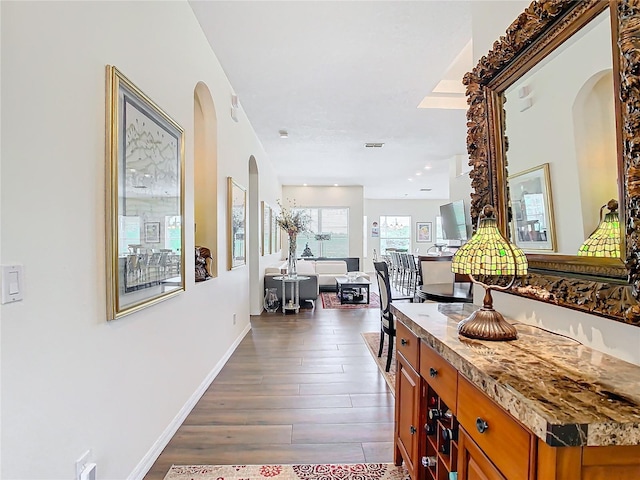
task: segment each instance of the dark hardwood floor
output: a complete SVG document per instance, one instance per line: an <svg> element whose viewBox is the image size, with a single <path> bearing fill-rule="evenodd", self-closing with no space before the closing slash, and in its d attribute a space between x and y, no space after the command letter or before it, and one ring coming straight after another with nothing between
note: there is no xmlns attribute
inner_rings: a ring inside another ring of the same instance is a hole
<svg viewBox="0 0 640 480"><path fill-rule="evenodd" d="M379 308L349 310L323 309L319 298L315 310L301 310L298 315L264 314L250 318L252 328L162 453L144 480L162 480L172 464L258 464L392 462L394 399L364 342L361 333L379 331Z"/></svg>

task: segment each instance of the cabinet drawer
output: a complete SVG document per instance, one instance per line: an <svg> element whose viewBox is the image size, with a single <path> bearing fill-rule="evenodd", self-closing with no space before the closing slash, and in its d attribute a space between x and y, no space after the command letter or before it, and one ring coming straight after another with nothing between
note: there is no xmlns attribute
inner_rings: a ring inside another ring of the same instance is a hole
<svg viewBox="0 0 640 480"><path fill-rule="evenodd" d="M516 420L463 377L459 375L458 384L457 418L459 422L475 442L492 461L502 474L510 480L527 480L529 476L531 452L533 447L531 434Z"/></svg>
<svg viewBox="0 0 640 480"><path fill-rule="evenodd" d="M507 480L496 468L487 457L466 433L462 427L459 432L459 450L458 465L460 478L465 479L500 480Z"/></svg>
<svg viewBox="0 0 640 480"><path fill-rule="evenodd" d="M454 415L456 415L457 383L457 370L429 346L425 343L421 341L420 352L420 374L450 409Z"/></svg>
<svg viewBox="0 0 640 480"><path fill-rule="evenodd" d="M419 351L419 341L415 334L408 329L403 323L396 321L396 332L397 352L401 353L413 368L417 371L419 367L418 363Z"/></svg>

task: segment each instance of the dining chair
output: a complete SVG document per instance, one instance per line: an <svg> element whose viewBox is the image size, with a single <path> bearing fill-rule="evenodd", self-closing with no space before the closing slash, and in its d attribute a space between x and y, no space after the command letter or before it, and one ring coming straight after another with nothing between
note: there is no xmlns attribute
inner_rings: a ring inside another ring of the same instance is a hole
<svg viewBox="0 0 640 480"><path fill-rule="evenodd" d="M406 283L407 285L407 294L416 294L416 289L420 279L419 278L420 273L418 268L417 261L416 257L412 254L407 254L406 258L408 271L407 270L408 279Z"/></svg>
<svg viewBox="0 0 640 480"><path fill-rule="evenodd" d="M384 340L385 334L389 336L389 341L386 365L385 371L389 372L392 359L394 338L396 334L395 327L395 320L393 315L390 310L391 298L391 292L389 272L386 262L374 262L374 266L378 283L380 300L380 308L381 326L380 341L378 357L381 357L384 345Z"/></svg>

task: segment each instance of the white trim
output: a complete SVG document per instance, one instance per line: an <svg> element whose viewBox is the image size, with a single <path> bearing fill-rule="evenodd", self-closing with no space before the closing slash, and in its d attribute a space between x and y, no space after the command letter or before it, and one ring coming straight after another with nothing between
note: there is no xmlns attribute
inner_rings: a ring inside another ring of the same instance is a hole
<svg viewBox="0 0 640 480"><path fill-rule="evenodd" d="M187 401L154 444L145 455L127 478L127 480L142 480L151 468L171 439L177 431L193 408L221 370L242 340L251 329L250 323L238 337L222 358L211 371Z"/></svg>

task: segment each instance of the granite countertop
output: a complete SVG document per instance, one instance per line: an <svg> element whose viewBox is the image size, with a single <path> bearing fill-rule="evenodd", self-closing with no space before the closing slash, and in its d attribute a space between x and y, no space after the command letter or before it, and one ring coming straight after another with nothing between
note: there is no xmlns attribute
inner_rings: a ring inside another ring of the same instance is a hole
<svg viewBox="0 0 640 480"><path fill-rule="evenodd" d="M393 303L392 312L419 337L432 347L476 386L494 400L550 446L577 446L640 445L640 367L582 345L576 341L527 325L514 323L518 332L518 340L503 342L482 341L458 337L456 324L478 308L472 305L424 303Z"/></svg>

